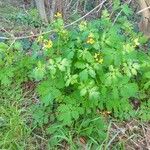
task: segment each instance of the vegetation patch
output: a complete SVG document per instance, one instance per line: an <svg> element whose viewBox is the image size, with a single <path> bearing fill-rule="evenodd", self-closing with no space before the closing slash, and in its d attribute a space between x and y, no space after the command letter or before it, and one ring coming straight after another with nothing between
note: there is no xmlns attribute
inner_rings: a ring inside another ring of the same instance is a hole
<svg viewBox="0 0 150 150"><path fill-rule="evenodd" d="M125 140L113 145L115 149L126 149L127 135L131 136L129 126L126 131L121 129L114 123L110 120L124 121L128 122L134 118L143 122L148 122L150 119L150 64L149 49L146 53L143 49L149 41L142 33L136 32L133 24L127 18L134 13L126 4L122 8L122 15L114 21L112 21L110 13L106 10L103 11L100 19L89 21L81 21L79 24L72 27L66 28L61 14L57 13L53 22L44 30L48 31L52 29L51 33L42 34L38 37L30 41L26 38L13 42L9 41L0 43L0 110L0 148L5 149L21 149L32 148L35 144L37 149L81 149L85 148L92 149L106 149L111 148L116 135L124 139L122 135L126 135ZM142 135L146 132L146 127L143 127ZM116 132L109 135L112 130ZM136 133L139 129L133 129ZM142 146L146 145L144 142Z"/></svg>

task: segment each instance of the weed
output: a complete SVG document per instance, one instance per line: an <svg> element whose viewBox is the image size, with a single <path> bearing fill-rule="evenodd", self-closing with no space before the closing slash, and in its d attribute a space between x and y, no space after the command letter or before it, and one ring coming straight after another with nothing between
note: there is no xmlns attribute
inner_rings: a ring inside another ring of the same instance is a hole
<svg viewBox="0 0 150 150"><path fill-rule="evenodd" d="M146 43L147 39L140 33L136 33L132 24L127 17L133 13L127 5L122 6L123 15L118 18L114 23L111 19L108 10L103 11L101 19L90 22L83 22L71 29L65 29L63 19L59 15L53 23L48 28L54 31L53 35L46 34L37 38L33 43L31 47L32 51L29 56L24 50L21 43L17 42L10 47L6 44L0 42L0 72L1 92L6 87L11 87L15 82L19 87L23 82L32 81L37 84L35 91L38 101L30 106L32 117L30 124L31 128L44 129L44 137L51 137L46 140L48 146L56 148L60 145L61 149L65 145L72 149L76 149L85 145L90 149L102 148L111 145L108 141L106 118L116 118L120 120L128 120L135 117L145 121L150 120L149 109L150 64L150 59L149 54L145 54L141 49L142 45ZM28 130L24 121L21 117L22 109L17 106L18 102L17 99L21 100L20 94L11 91L8 101L13 96L15 96L12 101L5 104L6 95L1 97L2 101L1 114L2 137L1 146L3 148L20 149L21 142L25 139ZM124 143L119 143L116 148L124 149ZM136 101L140 102L135 107ZM3 93L9 93L8 90ZM115 10L117 9L115 5Z"/></svg>

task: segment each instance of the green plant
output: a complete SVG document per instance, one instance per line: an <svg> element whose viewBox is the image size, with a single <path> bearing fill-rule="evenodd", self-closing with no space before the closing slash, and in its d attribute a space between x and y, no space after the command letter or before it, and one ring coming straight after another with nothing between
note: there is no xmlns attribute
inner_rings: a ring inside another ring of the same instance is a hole
<svg viewBox="0 0 150 150"><path fill-rule="evenodd" d="M55 113L56 121L60 122L65 125L70 126L82 118L92 118L92 116L99 116L98 110L101 111L107 110L113 116L122 120L138 116L143 120L144 118L137 114L129 98L134 98L145 102L141 102L141 107L138 108L143 112L143 107L149 108L147 101L149 101L148 97L141 99L141 91L145 93L149 93L149 75L150 61L149 56L140 50L141 45L145 43L146 40L141 33L135 33L134 28L128 20L126 16L121 16L115 24L111 21L108 11L104 11L101 19L90 22L92 23L81 22L79 26L73 29L65 29L62 18L56 19L52 26L55 31L54 35L54 39L49 39L47 34L40 38L34 43L41 46L40 54L41 54L36 66L31 76L36 80L40 82L37 88L37 91L40 97L41 103L46 110L50 108ZM126 15L131 14L126 5L123 10ZM94 136L97 141L99 137ZM143 90L142 86L145 86L144 92ZM85 134L89 137L91 135ZM49 42L50 44L45 44ZM147 116L148 121L149 116ZM92 135L93 138L93 130Z"/></svg>
<svg viewBox="0 0 150 150"><path fill-rule="evenodd" d="M0 75L0 81L1 85L5 86L9 86L10 85L16 81L17 81L18 85L22 83L23 82L27 81L29 78L29 73L33 67L33 66L35 63L32 57L31 57L25 53L22 49L22 47L21 42L18 42L14 43L14 45L10 47L8 45L1 42L0 45L0 68L1 66Z"/></svg>
<svg viewBox="0 0 150 150"><path fill-rule="evenodd" d="M35 9L30 9L32 10L28 10L28 12L26 12L20 11L18 14L18 12L7 17L8 19L12 21L21 25L23 25L35 27L37 28L38 27L42 27L40 26L44 25L40 19L39 19L37 10Z"/></svg>
<svg viewBox="0 0 150 150"><path fill-rule="evenodd" d="M112 21L107 10L103 11L101 19L90 22L82 21L79 25L69 29L64 28L64 23L60 16L47 28L55 30L52 35L46 34L39 37L32 45L32 54L28 55L24 52L19 42L14 44L11 48L2 42L0 45L1 49L0 54L1 69L0 74L0 81L3 87L12 85L16 80L19 84L31 80L37 84L35 91L37 95L38 102L31 107L32 117L33 117L32 126L45 127L47 128L47 134L51 136L49 140L50 145L58 146L65 141L75 150L76 145L71 144L78 138L84 137L87 141L87 143L91 143L90 147L95 147L101 144L104 140L106 136L106 125L105 116L114 117L121 120L127 120L134 117L137 117L145 121L149 120L150 116L148 112L149 106L150 81L149 80L150 60L149 53L147 54L142 51L142 47L148 40L140 33L135 33L133 24L128 20L128 16L132 13L127 5L122 5L123 15L119 16L115 23ZM137 109L132 102L135 98L140 104ZM113 10L119 10L118 5L117 4ZM22 49L21 52L17 49Z"/></svg>

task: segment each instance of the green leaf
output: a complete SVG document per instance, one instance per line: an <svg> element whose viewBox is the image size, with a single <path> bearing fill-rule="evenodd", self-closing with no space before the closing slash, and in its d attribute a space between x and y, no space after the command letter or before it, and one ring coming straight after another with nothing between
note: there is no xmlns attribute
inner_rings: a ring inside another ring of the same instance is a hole
<svg viewBox="0 0 150 150"><path fill-rule="evenodd" d="M19 50L23 50L23 46L22 46L21 42L15 42L14 45L14 49Z"/></svg>
<svg viewBox="0 0 150 150"><path fill-rule="evenodd" d="M93 49L94 48L97 50L101 49L100 48L100 46L98 42L97 42L93 45Z"/></svg>
<svg viewBox="0 0 150 150"><path fill-rule="evenodd" d="M112 92L114 101L115 100L119 100L119 92L117 87L113 87L113 91Z"/></svg>
<svg viewBox="0 0 150 150"><path fill-rule="evenodd" d="M74 56L74 52L72 51L70 52L69 53L67 56L68 59L73 59Z"/></svg>
<svg viewBox="0 0 150 150"><path fill-rule="evenodd" d="M85 51L83 57L83 58L87 60L87 62L91 63L94 62L94 58L93 57L89 51Z"/></svg>
<svg viewBox="0 0 150 150"><path fill-rule="evenodd" d="M69 65L69 61L65 58L58 64L58 68L62 71L66 71L66 67L70 66Z"/></svg>
<svg viewBox="0 0 150 150"><path fill-rule="evenodd" d="M125 4L123 5L122 6L122 11L128 16L133 14L132 9L127 6L129 5Z"/></svg>
<svg viewBox="0 0 150 150"><path fill-rule="evenodd" d="M53 95L51 94L53 93L47 93L46 95L42 95L41 99L45 106L48 106L54 99Z"/></svg>
<svg viewBox="0 0 150 150"><path fill-rule="evenodd" d="M38 93L42 101L45 105L46 106L50 105L48 104L53 104L53 100L59 98L60 98L61 94L60 90L59 90L55 87L56 86L52 84L54 83L48 80L46 81L40 83L42 84L38 85L37 90Z"/></svg>
<svg viewBox="0 0 150 150"><path fill-rule="evenodd" d="M131 72L133 75L137 75L137 70L133 68L132 67Z"/></svg>
<svg viewBox="0 0 150 150"><path fill-rule="evenodd" d="M83 81L87 81L88 79L88 73L87 69L84 69L83 71L79 73L80 80Z"/></svg>
<svg viewBox="0 0 150 150"><path fill-rule="evenodd" d="M88 70L89 75L93 78L95 78L96 74L94 70L91 68Z"/></svg>
<svg viewBox="0 0 150 150"><path fill-rule="evenodd" d="M106 86L110 86L112 83L112 78L110 74L106 74L105 77L104 82Z"/></svg>
<svg viewBox="0 0 150 150"><path fill-rule="evenodd" d="M78 76L79 75L75 74L71 76L71 84L77 83L77 80Z"/></svg>
<svg viewBox="0 0 150 150"><path fill-rule="evenodd" d="M100 94L97 87L94 87L90 89L89 92L89 99L92 100L98 100L100 98Z"/></svg>
<svg viewBox="0 0 150 150"><path fill-rule="evenodd" d="M138 91L138 85L135 83L129 83L125 85L121 88L121 96L125 98L135 97Z"/></svg>
<svg viewBox="0 0 150 150"><path fill-rule="evenodd" d="M10 85L12 81L12 77L14 76L14 70L15 72L14 68L11 67L7 68L8 67L1 69L0 72L0 77L1 85L2 83L5 87L6 86Z"/></svg>
<svg viewBox="0 0 150 150"><path fill-rule="evenodd" d="M145 73L144 72L144 77L150 79L150 71Z"/></svg>
<svg viewBox="0 0 150 150"><path fill-rule="evenodd" d="M52 134L56 132L61 126L56 123L51 125L49 125L51 126L47 128L47 133Z"/></svg>
<svg viewBox="0 0 150 150"><path fill-rule="evenodd" d="M72 116L76 121L79 117L79 113L77 109L76 111L72 111Z"/></svg>
<svg viewBox="0 0 150 150"><path fill-rule="evenodd" d="M10 85L12 81L8 76L4 76L2 80L1 78L1 85L2 83L5 87L6 86Z"/></svg>
<svg viewBox="0 0 150 150"><path fill-rule="evenodd" d="M70 125L72 121L72 116L69 105L62 104L62 106L61 104L58 108L59 114L57 117L58 117L58 120L63 121L64 124L66 125Z"/></svg>
<svg viewBox="0 0 150 150"><path fill-rule="evenodd" d="M114 11L120 8L120 0L114 0L113 3L113 9Z"/></svg>
<svg viewBox="0 0 150 150"><path fill-rule="evenodd" d="M26 38L24 39L22 39L21 42L23 50L27 51L31 46L32 44L33 43L29 40L31 39Z"/></svg>
<svg viewBox="0 0 150 150"><path fill-rule="evenodd" d="M43 69L41 68L36 68L33 70L32 77L37 81L39 81L43 79L45 74L45 71L43 67Z"/></svg>
<svg viewBox="0 0 150 150"><path fill-rule="evenodd" d="M46 71L45 69L45 65L43 64L39 61L37 66L33 71L31 75L36 81L39 81L43 79L45 75Z"/></svg>
<svg viewBox="0 0 150 150"><path fill-rule="evenodd" d="M87 94L87 90L88 89L84 88L80 91L80 95L83 96L85 96Z"/></svg>
<svg viewBox="0 0 150 150"><path fill-rule="evenodd" d="M84 113L84 107L78 107L78 111L80 115L83 115Z"/></svg>
<svg viewBox="0 0 150 150"><path fill-rule="evenodd" d="M79 69L84 69L86 65L85 64L84 62L80 61L79 61L75 63L75 67Z"/></svg>
<svg viewBox="0 0 150 150"><path fill-rule="evenodd" d="M144 89L149 89L150 87L150 81L148 81L148 82L144 84Z"/></svg>
<svg viewBox="0 0 150 150"><path fill-rule="evenodd" d="M0 42L0 52L3 51L7 50L9 47L8 45L2 42Z"/></svg>

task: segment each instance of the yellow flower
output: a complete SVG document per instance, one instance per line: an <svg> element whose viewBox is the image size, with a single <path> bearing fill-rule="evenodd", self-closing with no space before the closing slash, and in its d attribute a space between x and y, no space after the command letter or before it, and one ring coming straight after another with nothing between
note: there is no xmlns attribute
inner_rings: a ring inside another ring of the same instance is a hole
<svg viewBox="0 0 150 150"><path fill-rule="evenodd" d="M95 53L94 57L97 63L98 62L100 64L104 63L103 62L103 59L101 54L99 53Z"/></svg>
<svg viewBox="0 0 150 150"><path fill-rule="evenodd" d="M58 11L55 15L56 18L61 18L62 16L63 15L59 12Z"/></svg>
<svg viewBox="0 0 150 150"><path fill-rule="evenodd" d="M112 112L110 111L101 111L100 113L105 117L106 117L112 114Z"/></svg>
<svg viewBox="0 0 150 150"><path fill-rule="evenodd" d="M102 64L103 62L103 58L99 59L98 63Z"/></svg>
<svg viewBox="0 0 150 150"><path fill-rule="evenodd" d="M87 41L88 44L94 44L95 42L96 41L92 38L88 38Z"/></svg>
<svg viewBox="0 0 150 150"><path fill-rule="evenodd" d="M43 47L46 48L50 48L54 45L53 44L51 40L44 40L44 42Z"/></svg>
<svg viewBox="0 0 150 150"><path fill-rule="evenodd" d="M97 53L95 53L94 58L96 59L97 58L99 54Z"/></svg>
<svg viewBox="0 0 150 150"><path fill-rule="evenodd" d="M64 30L60 31L61 36L64 38L68 36L68 31L63 29Z"/></svg>
<svg viewBox="0 0 150 150"><path fill-rule="evenodd" d="M82 21L79 25L79 27L80 31L81 31L85 30L87 26L87 22L86 21Z"/></svg>
<svg viewBox="0 0 150 150"><path fill-rule="evenodd" d="M92 33L90 33L88 37L87 42L89 44L94 44L95 42L94 38L94 34Z"/></svg>

